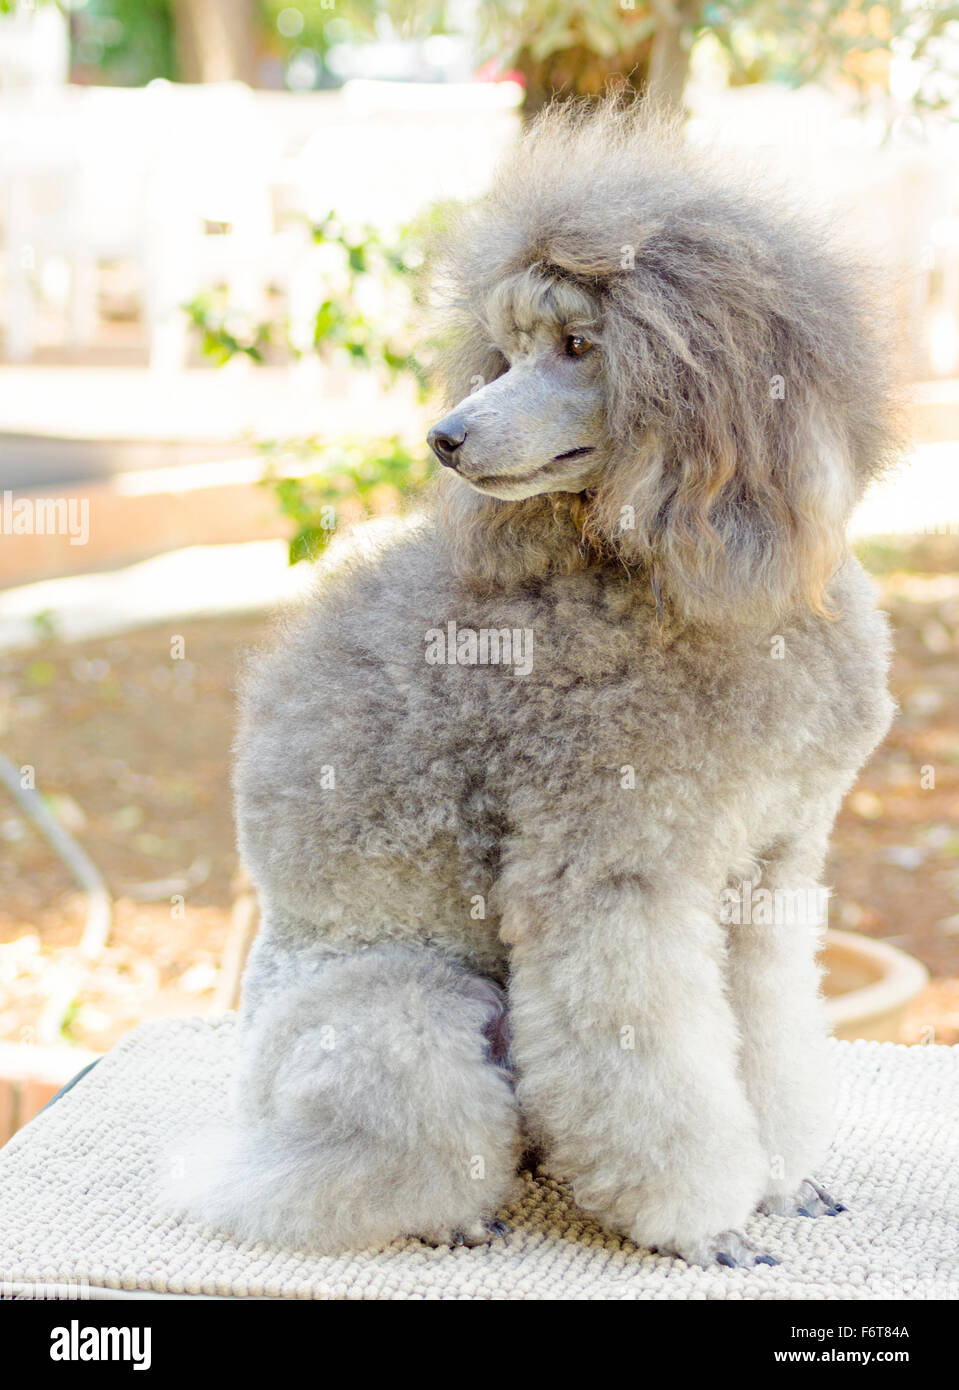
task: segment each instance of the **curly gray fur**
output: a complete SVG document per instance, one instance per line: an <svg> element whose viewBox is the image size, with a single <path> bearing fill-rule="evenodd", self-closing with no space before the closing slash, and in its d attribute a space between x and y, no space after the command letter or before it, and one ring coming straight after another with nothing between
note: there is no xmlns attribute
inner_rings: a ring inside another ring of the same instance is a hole
<svg viewBox="0 0 959 1390"><path fill-rule="evenodd" d="M240 848L258 887L265 921L246 972L234 1126L195 1148L178 1201L236 1234L340 1250L405 1236L478 1239L513 1193L522 1145L532 1139L584 1208L624 1235L699 1259L750 1262L759 1256L736 1231L754 1211L798 1211L830 1132L816 950L825 913L818 886L831 825L842 796L889 723L886 625L842 535L851 506L891 453L884 364L855 275L795 219L745 191L634 110L609 105L595 114L549 110L508 160L490 196L456 229L446 275L457 319L448 362L452 410L434 444L446 462L437 514L321 577L313 601L272 652L254 658L245 687L235 775ZM746 886L802 903L797 917L730 922L720 904Z"/></svg>

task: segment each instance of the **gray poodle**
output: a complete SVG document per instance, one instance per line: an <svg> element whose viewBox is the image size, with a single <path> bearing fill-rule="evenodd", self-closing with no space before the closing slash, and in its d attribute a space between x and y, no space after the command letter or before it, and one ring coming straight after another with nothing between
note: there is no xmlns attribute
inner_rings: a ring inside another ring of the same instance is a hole
<svg viewBox="0 0 959 1390"><path fill-rule="evenodd" d="M838 804L890 721L887 632L868 581L845 547L844 526L866 483L893 457L885 366L860 277L791 213L730 179L632 107L550 108L519 143L487 197L459 221L445 260L450 411L428 438L443 467L432 516L321 576L312 605L247 677L236 777L240 848L258 889L264 919L243 983L233 1127L196 1142L178 1198L192 1213L237 1235L327 1251L376 1247L402 1237L475 1243L502 1229L495 1214L516 1195L518 1165L529 1148L609 1230L701 1263L769 1262L740 1232L752 1213L819 1216L841 1210L812 1177L830 1128L817 952L826 911L820 873Z"/></svg>

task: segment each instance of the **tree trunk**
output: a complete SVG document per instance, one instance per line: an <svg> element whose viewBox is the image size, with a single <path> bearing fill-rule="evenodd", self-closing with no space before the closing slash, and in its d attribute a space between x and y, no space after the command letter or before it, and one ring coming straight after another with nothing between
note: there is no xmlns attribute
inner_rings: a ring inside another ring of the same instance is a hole
<svg viewBox="0 0 959 1390"><path fill-rule="evenodd" d="M611 87L641 90L647 78L650 44L646 40L632 49L609 58L601 56L582 43L558 50L541 60L535 60L527 47L522 49L510 65L523 75L526 95L523 111L524 119L528 120L554 97L563 100L581 97L599 97Z"/></svg>
<svg viewBox="0 0 959 1390"><path fill-rule="evenodd" d="M176 46L180 79L187 82L204 83L237 80L255 86L257 74L258 5L255 0L173 0Z"/></svg>
<svg viewBox="0 0 959 1390"><path fill-rule="evenodd" d="M661 17L653 36L647 85L650 104L662 110L680 110L690 64L690 53L693 31L701 16L703 0L656 0L655 7Z"/></svg>

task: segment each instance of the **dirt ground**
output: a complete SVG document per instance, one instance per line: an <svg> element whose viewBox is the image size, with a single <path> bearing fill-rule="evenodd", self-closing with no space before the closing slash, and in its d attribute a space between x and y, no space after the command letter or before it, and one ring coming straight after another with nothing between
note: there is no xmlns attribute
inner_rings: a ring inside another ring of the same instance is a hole
<svg viewBox="0 0 959 1390"><path fill-rule="evenodd" d="M0 655L0 746L16 764L36 767L36 784L102 872L115 899L113 931L100 964L79 966L74 951L85 918L85 901L65 868L0 787L0 928L0 958L0 1039L33 1041L57 982L52 963L82 970L81 987L67 1017L66 1036L95 1049L105 1048L143 1018L203 1010L211 1003L225 941L236 869L229 784L236 670L244 648L255 645L269 630L267 618L229 617L140 630L120 637L68 645L50 643L32 652ZM183 638L183 658L170 658L174 638Z"/></svg>
<svg viewBox="0 0 959 1390"><path fill-rule="evenodd" d="M231 821L229 775L236 673L240 654L266 637L270 621L259 616L188 622L70 646L52 641L31 652L0 654L0 746L17 765L36 768L36 782L61 820L99 866L116 901L110 944L95 965L80 963L75 949L84 920L84 901L68 872L0 786L0 1040L48 1040L51 1028L93 1049L104 1049L142 1019L209 1009L219 974L237 868ZM959 537L936 537L911 546L870 544L863 555L878 581L896 633L893 687L901 708L893 730L847 799L834 838L827 880L834 887L830 924L891 941L922 959L935 978L908 1018L903 1041L959 1042ZM183 637L182 658L170 654L176 636Z"/></svg>

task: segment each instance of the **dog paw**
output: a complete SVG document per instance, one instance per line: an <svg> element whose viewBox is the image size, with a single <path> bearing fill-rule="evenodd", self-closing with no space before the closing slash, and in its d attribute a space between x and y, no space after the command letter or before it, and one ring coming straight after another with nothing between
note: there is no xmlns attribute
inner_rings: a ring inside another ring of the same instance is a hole
<svg viewBox="0 0 959 1390"><path fill-rule="evenodd" d="M849 1209L844 1204L835 1200L813 1179L809 1178L802 1182L797 1192L791 1195L775 1194L763 1200L758 1209L762 1214L786 1217L802 1217L813 1218L823 1216L834 1216Z"/></svg>
<svg viewBox="0 0 959 1390"><path fill-rule="evenodd" d="M756 1246L739 1231L729 1230L698 1242L685 1243L682 1247L662 1251L680 1257L688 1264L709 1267L715 1264L730 1268L749 1268L759 1265L776 1266L779 1262Z"/></svg>
<svg viewBox="0 0 959 1390"><path fill-rule="evenodd" d="M490 1243L493 1239L505 1237L511 1229L501 1220L492 1220L488 1222L479 1221L462 1228L446 1228L420 1233L415 1237L424 1244L436 1247L477 1246Z"/></svg>

